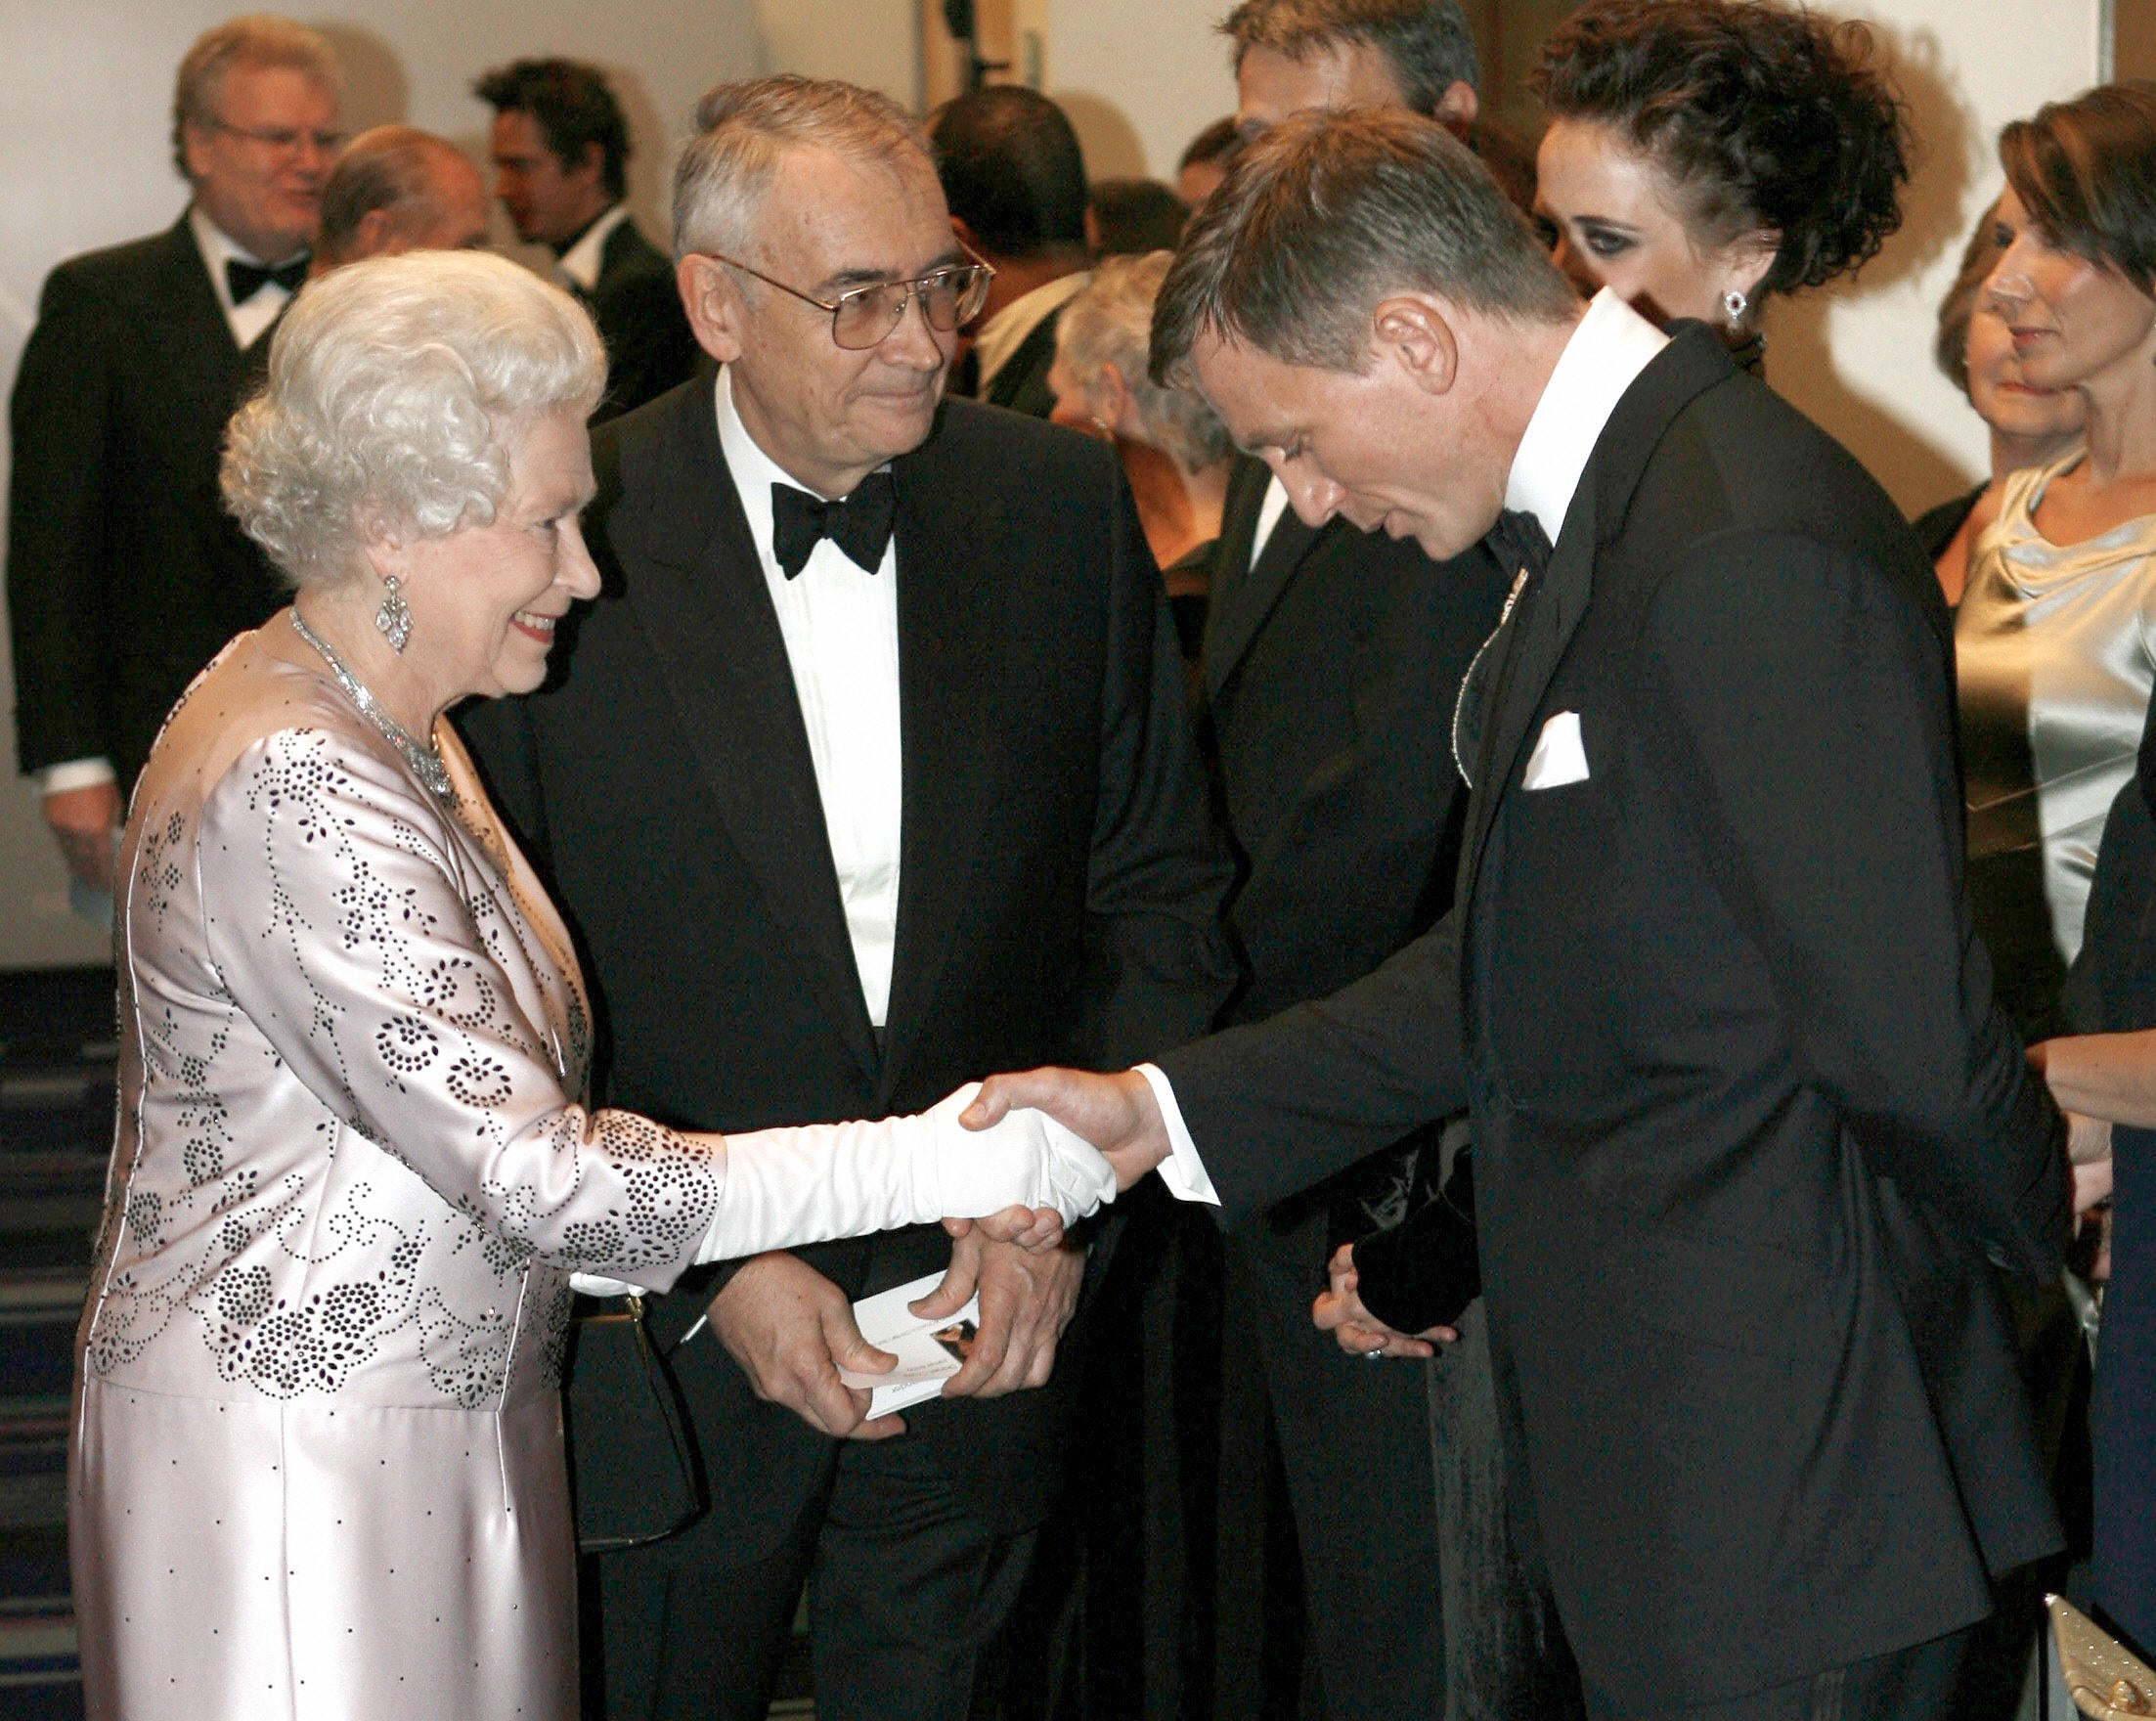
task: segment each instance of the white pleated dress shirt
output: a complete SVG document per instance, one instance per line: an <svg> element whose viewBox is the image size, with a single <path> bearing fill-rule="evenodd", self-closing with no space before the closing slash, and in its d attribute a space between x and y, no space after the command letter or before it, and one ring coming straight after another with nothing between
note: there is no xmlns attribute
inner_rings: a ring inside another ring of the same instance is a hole
<svg viewBox="0 0 2156 1721"><path fill-rule="evenodd" d="M1596 295L1563 350L1529 421L1509 473L1505 507L1534 514L1554 544L1600 436L1623 395L1667 342L1667 336L1606 287ZM1173 1153L1158 1169L1162 1180L1177 1199L1217 1204L1218 1197L1165 1073L1153 1065L1140 1065L1162 1112Z"/></svg>
<svg viewBox="0 0 2156 1721"><path fill-rule="evenodd" d="M895 534L874 573L859 568L828 539L818 542L798 578L787 580L774 557L772 484L807 490L757 446L732 404L729 371L722 368L716 386L719 436L779 621L813 761L850 937L870 1023L881 1029L888 1015L900 883L902 791Z"/></svg>

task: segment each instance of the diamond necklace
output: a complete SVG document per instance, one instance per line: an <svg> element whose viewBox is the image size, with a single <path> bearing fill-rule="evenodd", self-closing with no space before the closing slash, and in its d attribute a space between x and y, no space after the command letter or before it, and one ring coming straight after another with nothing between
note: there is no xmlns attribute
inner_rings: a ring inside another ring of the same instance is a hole
<svg viewBox="0 0 2156 1721"><path fill-rule="evenodd" d="M322 657L339 685L435 796L453 804L456 798L452 782L435 747L430 743L422 744L383 710L366 686L355 678L331 647L309 627L294 606L290 612L293 627L303 640Z"/></svg>

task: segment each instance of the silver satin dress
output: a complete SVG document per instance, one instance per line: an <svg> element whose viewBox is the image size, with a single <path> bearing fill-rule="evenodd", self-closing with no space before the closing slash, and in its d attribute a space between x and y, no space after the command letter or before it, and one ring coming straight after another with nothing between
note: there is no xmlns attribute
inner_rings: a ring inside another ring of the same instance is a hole
<svg viewBox="0 0 2156 1721"><path fill-rule="evenodd" d="M2079 462L2078 452L2050 465L2014 473L2005 482L1999 516L1975 546L1956 627L1957 668L1964 761L1972 896L2007 999L2019 989L2033 1000L2019 1016L2027 1033L2032 1015L2048 1032L2063 1031L2037 986L2054 988L2081 947L2086 905L2105 819L2119 789L2132 776L2156 677L2156 516L2130 521L2087 543L2059 548L2043 537L2032 518L2049 480Z"/></svg>
<svg viewBox="0 0 2156 1721"><path fill-rule="evenodd" d="M724 1172L692 1142L626 1114L583 1110L589 1011L564 927L495 818L446 723L440 740L460 796L453 816L323 674L283 661L264 644L283 617L230 644L178 706L134 794L122 856L120 1115L101 1237L81 1330L68 1478L72 1572L89 1715L130 1721L418 1721L421 1717L570 1719L577 1710L573 1544L556 1386L572 1267L661 1288L678 1275L716 1215Z"/></svg>

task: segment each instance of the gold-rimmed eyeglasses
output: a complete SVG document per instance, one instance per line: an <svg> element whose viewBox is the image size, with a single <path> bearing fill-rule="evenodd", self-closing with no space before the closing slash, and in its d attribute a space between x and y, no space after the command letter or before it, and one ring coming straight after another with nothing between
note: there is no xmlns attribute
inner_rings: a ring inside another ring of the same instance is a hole
<svg viewBox="0 0 2156 1721"><path fill-rule="evenodd" d="M292 154L308 144L324 154L335 154L346 144L348 133L331 130L318 131L286 127L246 128L216 120L209 122L210 128L256 144L275 154Z"/></svg>
<svg viewBox="0 0 2156 1721"><path fill-rule="evenodd" d="M917 279L867 284L827 300L802 290L722 253L700 252L829 314L834 343L844 350L858 351L875 348L899 326L910 304L917 300L929 327L941 331L953 331L977 314L983 306L995 270L978 258L938 268Z"/></svg>

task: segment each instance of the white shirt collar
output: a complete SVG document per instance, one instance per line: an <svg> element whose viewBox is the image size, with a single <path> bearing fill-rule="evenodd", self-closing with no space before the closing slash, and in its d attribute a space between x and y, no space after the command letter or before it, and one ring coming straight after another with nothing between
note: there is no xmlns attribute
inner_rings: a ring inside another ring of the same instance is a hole
<svg viewBox="0 0 2156 1721"><path fill-rule="evenodd" d="M1040 324L1090 284L1090 271L1080 270L1046 283L1007 304L982 327L976 345L979 361L979 385L983 390Z"/></svg>
<svg viewBox="0 0 2156 1721"><path fill-rule="evenodd" d="M1617 403L1652 359L1668 344L1668 337L1608 287L1597 292L1562 353L1527 425L1509 474L1505 507L1533 514L1555 544L1586 466Z"/></svg>
<svg viewBox="0 0 2156 1721"><path fill-rule="evenodd" d="M816 495L815 488L793 477L763 450L746 428L731 396L730 366L720 367L715 385L715 402L721 447L728 469L739 495L760 559L771 568L775 566L772 484L781 484Z"/></svg>
<svg viewBox="0 0 2156 1721"><path fill-rule="evenodd" d="M617 201L592 223L556 263L556 271L569 283L588 294L594 290L601 270L603 248L609 237L631 215L627 201Z"/></svg>
<svg viewBox="0 0 2156 1721"><path fill-rule="evenodd" d="M216 298L238 345L243 350L269 327L292 294L275 282L266 283L244 305L234 306L225 264L233 259L263 268L265 262L231 239L197 204L191 206L188 217L190 229L210 277Z"/></svg>
<svg viewBox="0 0 2156 1721"><path fill-rule="evenodd" d="M730 366L720 367L714 390L721 449L741 502L760 561L768 567L775 565L772 484L779 483L802 487L761 449L744 426L731 396Z"/></svg>

